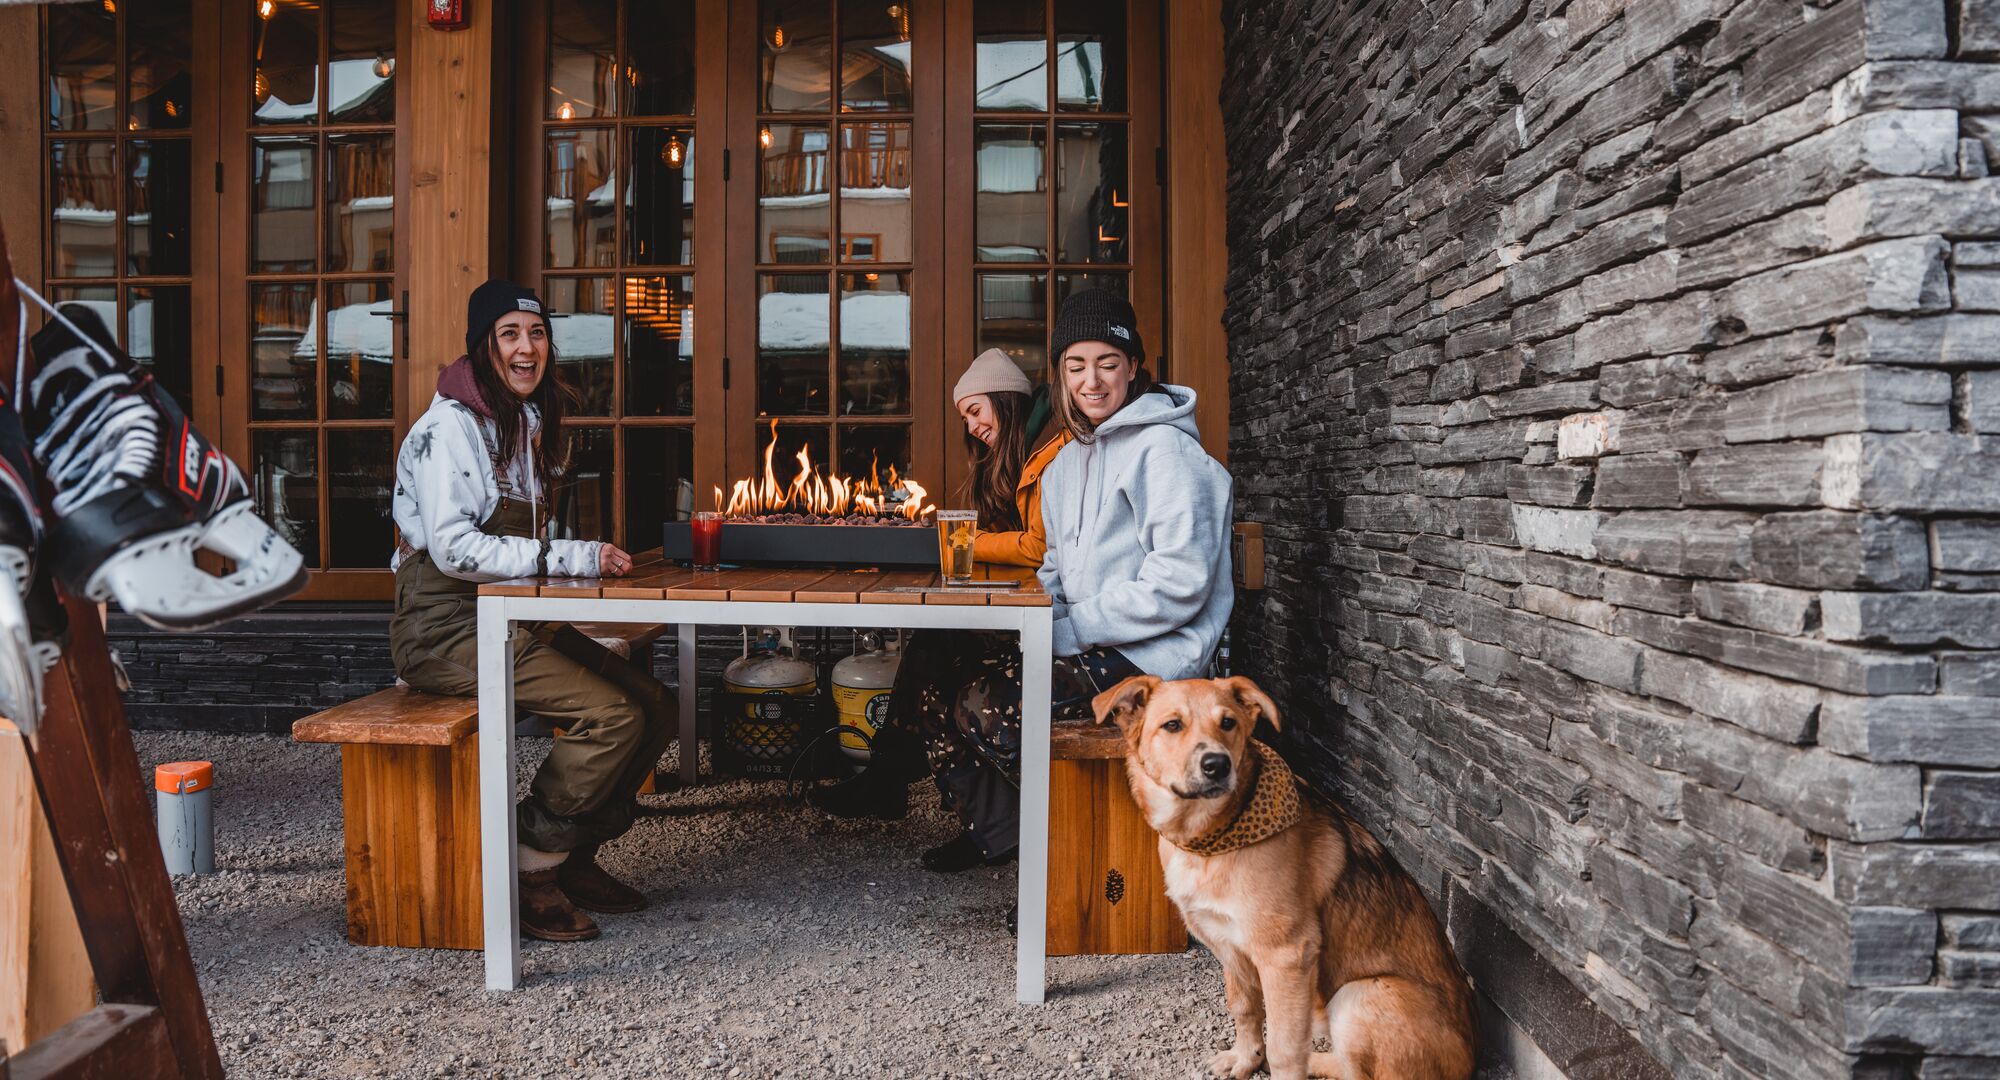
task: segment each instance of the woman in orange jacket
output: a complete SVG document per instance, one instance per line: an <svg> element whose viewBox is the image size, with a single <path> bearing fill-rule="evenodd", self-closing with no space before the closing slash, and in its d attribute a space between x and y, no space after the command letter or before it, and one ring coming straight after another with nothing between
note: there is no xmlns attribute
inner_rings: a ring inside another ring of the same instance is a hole
<svg viewBox="0 0 2000 1080"><path fill-rule="evenodd" d="M1040 504L1042 471L1071 438L1063 425L1050 423L1052 412L1045 387L1037 387L1004 352L991 348L975 359L953 388L954 403L964 423L970 470L965 494L980 518L974 558L980 562L1039 568L1047 548ZM906 646L890 698L889 712L873 737L869 767L847 782L813 791L808 800L837 817L899 819L907 813L907 785L933 772L925 750L943 745L935 720L944 712L934 706L968 679L972 667L993 651L982 631L919 631ZM953 770L938 769L947 800L964 801L945 779Z"/></svg>

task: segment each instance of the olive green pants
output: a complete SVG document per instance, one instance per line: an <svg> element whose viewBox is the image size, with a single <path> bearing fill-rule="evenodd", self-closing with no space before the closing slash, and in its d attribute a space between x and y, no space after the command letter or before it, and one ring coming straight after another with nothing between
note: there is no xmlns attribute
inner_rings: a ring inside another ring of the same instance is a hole
<svg viewBox="0 0 2000 1080"><path fill-rule="evenodd" d="M636 815L636 793L677 730L677 705L664 686L638 665L616 655L569 626L547 625L517 628L513 639L515 704L564 729L533 779L529 796L516 808L520 842L542 851L563 852L604 843L628 831ZM476 587L442 573L427 555L406 559L397 572L397 602L389 636L397 673L414 688L440 694L469 695L477 691Z"/></svg>

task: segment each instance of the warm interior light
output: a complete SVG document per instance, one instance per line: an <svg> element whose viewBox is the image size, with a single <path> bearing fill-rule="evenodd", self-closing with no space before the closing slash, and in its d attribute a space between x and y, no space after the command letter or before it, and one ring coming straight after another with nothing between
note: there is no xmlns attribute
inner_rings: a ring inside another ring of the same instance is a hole
<svg viewBox="0 0 2000 1080"><path fill-rule="evenodd" d="M759 139L760 145L766 149L771 147L773 140L772 131L767 127L760 128Z"/></svg>
<svg viewBox="0 0 2000 1080"><path fill-rule="evenodd" d="M773 51L783 51L788 45L789 41L782 23L775 23L773 29L770 42Z"/></svg>
<svg viewBox="0 0 2000 1080"><path fill-rule="evenodd" d="M264 104L269 98L271 94L271 88L266 74L259 68L254 72L253 83L253 95L256 102L260 105Z"/></svg>
<svg viewBox="0 0 2000 1080"><path fill-rule="evenodd" d="M385 55L378 54L372 66L373 73L377 78L386 79L390 77L394 69L394 61Z"/></svg>
<svg viewBox="0 0 2000 1080"><path fill-rule="evenodd" d="M567 121L572 119L574 115L574 109L570 102L565 101L559 107L557 111L557 117L561 120Z"/></svg>
<svg viewBox="0 0 2000 1080"><path fill-rule="evenodd" d="M683 165L685 154L685 145L676 132L671 134L661 153L662 159L669 167L678 168Z"/></svg>
<svg viewBox="0 0 2000 1080"><path fill-rule="evenodd" d="M887 14L896 24L899 41L906 42L910 40L910 4L890 4L887 9Z"/></svg>
<svg viewBox="0 0 2000 1080"><path fill-rule="evenodd" d="M117 10L115 0L102 0L102 6L105 12L115 14Z"/></svg>
<svg viewBox="0 0 2000 1080"><path fill-rule="evenodd" d="M259 0L258 7L258 12L260 19L269 20L274 15L275 9L275 0Z"/></svg>

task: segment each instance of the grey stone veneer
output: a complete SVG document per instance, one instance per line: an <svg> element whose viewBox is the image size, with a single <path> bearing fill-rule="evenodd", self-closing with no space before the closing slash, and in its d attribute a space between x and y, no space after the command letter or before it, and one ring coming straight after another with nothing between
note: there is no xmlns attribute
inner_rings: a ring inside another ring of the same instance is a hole
<svg viewBox="0 0 2000 1080"><path fill-rule="evenodd" d="M2000 139L2000 1L1982 0L1501 0L1490 2L1230 2L1225 13L1232 453L1240 517L1266 523L1271 588L1240 598L1234 666L1263 680L1290 713L1287 750L1311 777L1342 792L1449 910L1479 904L1678 1077L2000 1077L2000 367ZM1564 1024L1530 1017L1534 996L1494 997L1539 1038ZM1639 1075L1580 1055L1576 1075ZM1507 980L1509 965L1483 965L1482 987Z"/></svg>

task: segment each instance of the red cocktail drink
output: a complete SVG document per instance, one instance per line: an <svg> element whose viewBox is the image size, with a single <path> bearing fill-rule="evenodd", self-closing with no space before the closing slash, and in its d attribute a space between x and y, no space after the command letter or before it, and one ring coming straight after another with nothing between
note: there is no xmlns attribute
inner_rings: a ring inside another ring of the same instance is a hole
<svg viewBox="0 0 2000 1080"><path fill-rule="evenodd" d="M696 512L690 522L691 564L695 570L716 570L719 566L720 542L724 516L715 512Z"/></svg>

